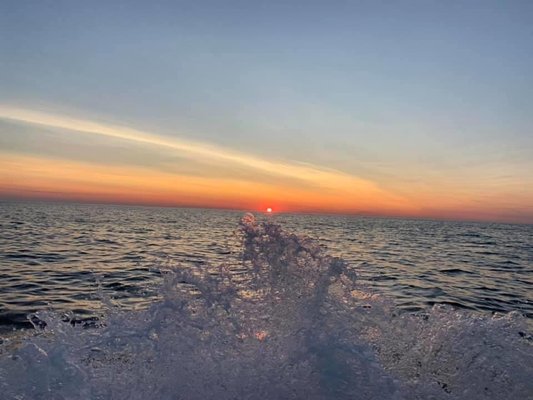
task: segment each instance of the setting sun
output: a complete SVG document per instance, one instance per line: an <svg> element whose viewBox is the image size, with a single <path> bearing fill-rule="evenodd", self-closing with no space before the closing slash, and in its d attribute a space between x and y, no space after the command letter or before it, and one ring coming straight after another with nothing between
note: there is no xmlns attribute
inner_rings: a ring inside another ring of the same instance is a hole
<svg viewBox="0 0 533 400"><path fill-rule="evenodd" d="M268 213L272 213L273 209L272 211L272 207L271 209L270 207L266 209L267 214Z"/></svg>

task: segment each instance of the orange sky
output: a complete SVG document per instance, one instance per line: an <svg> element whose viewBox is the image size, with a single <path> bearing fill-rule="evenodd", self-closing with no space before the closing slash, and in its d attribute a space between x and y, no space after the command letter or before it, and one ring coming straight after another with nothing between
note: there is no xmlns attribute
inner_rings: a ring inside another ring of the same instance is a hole
<svg viewBox="0 0 533 400"><path fill-rule="evenodd" d="M0 121L4 121L4 148L0 149L0 197L8 199L45 199L173 206L191 206L259 210L271 207L278 212L318 212L456 219L472 219L517 222L532 222L532 188L518 183L499 185L492 179L482 180L478 171L466 171L456 178L445 173L427 173L425 179L408 182L398 179L367 179L334 169L293 161L270 159L207 144L160 136L121 126L96 123L88 120L0 106ZM415 166L405 165L398 167L407 170ZM490 177L491 171L485 170L484 175Z"/></svg>
<svg viewBox="0 0 533 400"><path fill-rule="evenodd" d="M263 209L269 206L278 211L369 212L388 214L415 215L417 210L407 201L385 192L369 183L345 177L336 177L339 182L329 181L327 187L300 187L290 184L274 184L248 180L181 175L135 167L98 166L74 161L56 160L18 155L4 155L0 161L0 193L7 197L21 197L51 199L71 199L88 201L167 205L182 205L245 209Z"/></svg>

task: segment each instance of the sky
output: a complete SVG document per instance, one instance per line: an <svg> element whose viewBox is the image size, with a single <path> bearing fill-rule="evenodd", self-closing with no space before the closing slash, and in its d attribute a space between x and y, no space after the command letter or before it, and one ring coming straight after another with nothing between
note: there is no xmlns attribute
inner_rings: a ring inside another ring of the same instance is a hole
<svg viewBox="0 0 533 400"><path fill-rule="evenodd" d="M200 1L5 1L0 2L0 201L33 199L263 210L268 206L279 212L313 212L533 223L533 1Z"/></svg>

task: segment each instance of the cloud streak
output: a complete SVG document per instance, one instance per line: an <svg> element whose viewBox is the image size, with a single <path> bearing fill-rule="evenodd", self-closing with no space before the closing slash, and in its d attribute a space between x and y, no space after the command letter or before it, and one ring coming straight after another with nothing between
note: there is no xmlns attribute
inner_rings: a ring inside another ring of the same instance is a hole
<svg viewBox="0 0 533 400"><path fill-rule="evenodd" d="M162 136L122 126L100 123L83 119L75 118L26 109L0 106L0 118L25 123L57 128L103 136L172 149L178 151L181 155L185 154L197 158L212 161L231 163L269 173L302 180L326 182L331 179L335 180L340 178L357 180L361 184L371 184L370 182L341 172L316 166L277 162L213 146L208 144L189 141L181 139Z"/></svg>
<svg viewBox="0 0 533 400"><path fill-rule="evenodd" d="M382 208L391 209L401 209L412 208L411 204L406 200L379 187L373 182L338 171L312 165L274 161L244 153L237 152L203 143L194 142L172 137L166 137L122 126L100 123L84 119L6 106L0 106L0 118L21 123L61 129L104 137L125 140L134 143L154 146L174 151L180 155L212 163L231 164L282 178L289 178L294 179L317 191L328 191L333 199L338 196L340 202L348 209L359 210L361 205L367 207L372 204ZM329 204L330 208L336 208L335 204ZM328 209L328 203L324 205L324 209ZM298 186L296 181L294 189Z"/></svg>

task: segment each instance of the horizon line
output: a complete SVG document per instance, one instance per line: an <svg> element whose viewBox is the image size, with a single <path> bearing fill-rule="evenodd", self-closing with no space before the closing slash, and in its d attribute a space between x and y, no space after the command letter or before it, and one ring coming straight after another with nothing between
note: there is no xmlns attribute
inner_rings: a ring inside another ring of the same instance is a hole
<svg viewBox="0 0 533 400"><path fill-rule="evenodd" d="M261 210L256 208L244 208L225 206L195 205L193 204L163 204L130 202L102 201L71 199L35 198L0 197L0 203L35 203L58 204L81 205L98 205L122 207L170 208L181 209L191 209L220 211L249 212L255 214L266 214L265 210ZM367 218L386 219L447 222L459 222L470 223L493 224L522 225L532 226L533 222L523 222L499 220L451 217L443 217L428 215L415 216L411 215L390 214L380 213L362 212L306 210L288 210L276 211L274 208L272 215L302 215L325 216L342 216L354 218Z"/></svg>

